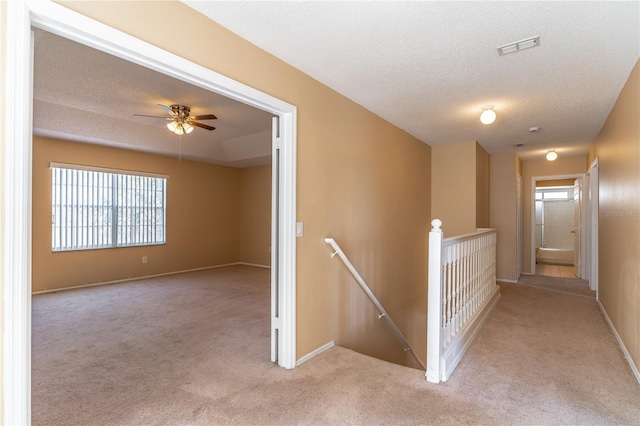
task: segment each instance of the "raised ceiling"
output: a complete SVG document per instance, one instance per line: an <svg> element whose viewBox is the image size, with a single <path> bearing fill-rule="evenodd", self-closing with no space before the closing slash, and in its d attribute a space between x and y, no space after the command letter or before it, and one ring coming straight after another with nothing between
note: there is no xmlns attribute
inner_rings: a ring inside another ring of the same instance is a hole
<svg viewBox="0 0 640 426"><path fill-rule="evenodd" d="M150 152L236 167L245 167L271 163L271 115L265 112L105 53L35 28L34 67L34 134ZM198 128L181 139L166 128L168 114L156 105L183 104L191 107L191 115L214 114L219 119L202 122L217 128L213 132ZM138 117L133 114L155 115L162 118Z"/></svg>
<svg viewBox="0 0 640 426"><path fill-rule="evenodd" d="M183 1L188 5L237 34L322 82L430 145L476 140L491 153L517 151L523 159L541 158L547 149L557 149L560 155L584 155L599 132L640 54L640 2L477 2L225 2ZM497 47L533 36L540 36L540 46L504 56L498 56ZM478 121L482 105L493 104L499 117L493 125L485 126ZM527 132L533 125L542 128L537 134Z"/></svg>

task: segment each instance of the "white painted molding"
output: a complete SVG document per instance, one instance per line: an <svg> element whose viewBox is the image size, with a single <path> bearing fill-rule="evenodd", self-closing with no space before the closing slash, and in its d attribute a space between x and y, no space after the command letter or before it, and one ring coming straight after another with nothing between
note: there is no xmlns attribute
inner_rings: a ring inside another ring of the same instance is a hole
<svg viewBox="0 0 640 426"><path fill-rule="evenodd" d="M297 361L296 366L299 366L304 363L317 356L323 352L335 346L335 341L331 341L307 354L302 357Z"/></svg>
<svg viewBox="0 0 640 426"><path fill-rule="evenodd" d="M597 303L602 313L604 318L612 331L623 353L625 358L629 365L635 377L640 385L640 372L638 368L635 364L625 345L606 311L600 300L597 300Z"/></svg>
<svg viewBox="0 0 640 426"><path fill-rule="evenodd" d="M501 278L496 278L497 283L498 282L502 282L516 284L518 283L518 280L505 279Z"/></svg>
<svg viewBox="0 0 640 426"><path fill-rule="evenodd" d="M248 266L261 268L270 269L271 269L271 266L269 265L265 265L252 263L242 262L239 262L235 263L235 264Z"/></svg>
<svg viewBox="0 0 640 426"><path fill-rule="evenodd" d="M240 265L255 266L239 262L232 263L202 267L156 274L128 278L94 283L85 284L74 286L38 291L31 293L34 295L59 292L83 288L107 285L122 283L159 277L206 270L231 266Z"/></svg>
<svg viewBox="0 0 640 426"><path fill-rule="evenodd" d="M4 82L6 106L2 112L5 125L1 131L4 156L1 169L3 185L0 191L3 198L1 220L3 238L2 243L3 268L2 287L2 368L2 425L28 425L31 421L31 232L32 207L31 203L32 155L32 62L33 52L32 48L29 9L22 1L8 1L6 5L6 28L2 29L6 44L6 57L1 74L6 78Z"/></svg>
<svg viewBox="0 0 640 426"><path fill-rule="evenodd" d="M456 367L462 358L468 347L471 343L495 306L501 296L500 291L500 287L496 286L491 294L486 300L483 307L479 310L475 319L466 326L459 334L454 344L442 355L441 366L442 381L447 381L450 375Z"/></svg>

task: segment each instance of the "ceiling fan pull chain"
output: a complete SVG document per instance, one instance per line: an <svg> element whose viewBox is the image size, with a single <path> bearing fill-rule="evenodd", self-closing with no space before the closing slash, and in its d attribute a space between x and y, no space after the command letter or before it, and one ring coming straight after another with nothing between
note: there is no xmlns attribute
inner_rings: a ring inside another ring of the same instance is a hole
<svg viewBox="0 0 640 426"><path fill-rule="evenodd" d="M182 139L182 135L179 135L179 164L181 164L181 155Z"/></svg>

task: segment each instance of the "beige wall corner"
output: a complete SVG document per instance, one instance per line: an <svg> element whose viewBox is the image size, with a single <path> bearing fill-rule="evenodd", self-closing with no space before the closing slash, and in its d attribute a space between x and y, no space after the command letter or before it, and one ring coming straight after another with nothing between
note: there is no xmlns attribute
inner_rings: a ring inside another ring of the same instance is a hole
<svg viewBox="0 0 640 426"><path fill-rule="evenodd" d="M539 177L585 173L587 169L586 164L586 156L579 156L566 158L560 157L556 160L552 162L544 159L538 160L530 160L522 162L523 180L523 243L522 251L523 255L523 273L536 273L531 268L532 251L531 250L531 224L532 194L531 187L532 177Z"/></svg>
<svg viewBox="0 0 640 426"><path fill-rule="evenodd" d="M497 153L490 156L490 227L497 229L496 274L498 279L514 281L518 279L517 274L517 251L516 247L517 241L517 182L516 153Z"/></svg>
<svg viewBox="0 0 640 426"><path fill-rule="evenodd" d="M640 62L637 62L596 140L590 157L599 158L599 299L636 367L636 373L640 367L640 127L639 123L640 111Z"/></svg>
<svg viewBox="0 0 640 426"><path fill-rule="evenodd" d="M432 146L432 219L436 218L442 220L445 238L475 232L476 228L476 193L477 189L476 182L476 141L466 142Z"/></svg>
<svg viewBox="0 0 640 426"><path fill-rule="evenodd" d="M272 185L271 178L271 165L239 169L239 180L240 201L239 210L240 214L239 235L240 240L239 255L239 261L253 264L267 266L271 266L271 189Z"/></svg>
<svg viewBox="0 0 640 426"><path fill-rule="evenodd" d="M486 150L476 141L476 224L476 228L485 228L489 227L490 219L490 157Z"/></svg>

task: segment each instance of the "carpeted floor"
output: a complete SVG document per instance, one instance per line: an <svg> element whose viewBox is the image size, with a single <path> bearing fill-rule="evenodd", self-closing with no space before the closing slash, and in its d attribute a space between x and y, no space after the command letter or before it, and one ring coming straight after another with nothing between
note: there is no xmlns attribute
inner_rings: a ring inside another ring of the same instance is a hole
<svg viewBox="0 0 640 426"><path fill-rule="evenodd" d="M291 371L282 369L269 362L269 271L253 267L235 266L136 282L33 296L33 425L120 425L310 424L640 424L640 389L593 299L521 285L502 285L502 298L448 382L437 386L426 382L423 372L374 359L337 346Z"/></svg>
<svg viewBox="0 0 640 426"><path fill-rule="evenodd" d="M597 292L590 290L588 281L583 279L560 277L555 277L539 275L522 275L517 284L530 286L556 292L581 296L595 299Z"/></svg>

